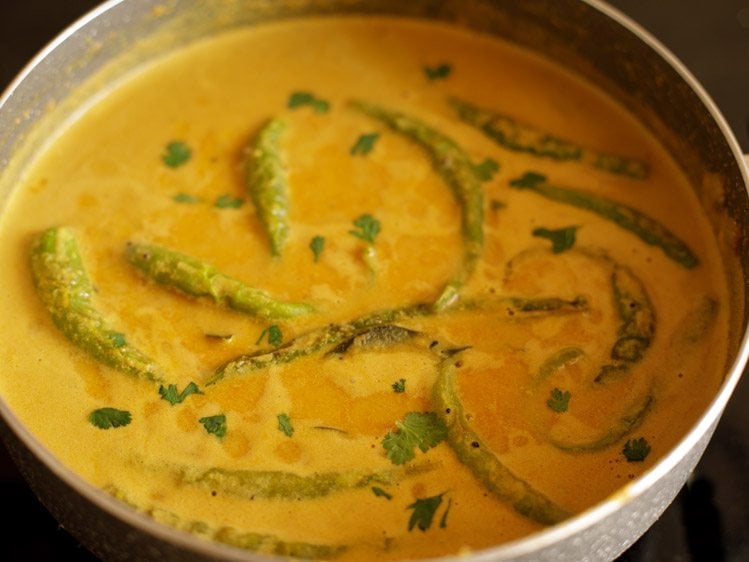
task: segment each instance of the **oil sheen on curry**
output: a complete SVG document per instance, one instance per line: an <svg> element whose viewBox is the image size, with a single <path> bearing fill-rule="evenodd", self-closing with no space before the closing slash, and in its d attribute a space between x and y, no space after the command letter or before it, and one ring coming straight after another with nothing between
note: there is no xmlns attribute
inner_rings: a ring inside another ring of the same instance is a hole
<svg viewBox="0 0 749 562"><path fill-rule="evenodd" d="M1 391L33 434L73 470L141 513L201 537L253 551L314 559L404 559L470 552L529 535L580 513L620 490L670 450L695 420L721 382L727 339L726 285L717 247L695 197L678 167L640 124L601 92L554 65L501 41L437 24L395 19L332 18L272 24L207 40L170 56L117 86L67 127L26 173L2 220L0 306L8 319L0 337Z"/></svg>

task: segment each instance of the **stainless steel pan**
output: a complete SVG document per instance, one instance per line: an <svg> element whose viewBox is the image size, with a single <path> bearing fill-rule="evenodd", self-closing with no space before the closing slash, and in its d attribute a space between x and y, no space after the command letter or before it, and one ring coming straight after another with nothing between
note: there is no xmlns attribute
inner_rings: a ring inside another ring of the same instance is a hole
<svg viewBox="0 0 749 562"><path fill-rule="evenodd" d="M440 19L501 36L552 58L599 85L623 103L650 128L683 167L710 216L729 273L733 314L730 346L733 360L720 391L684 440L650 470L607 501L562 524L516 542L472 554L472 560L611 560L621 553L650 526L673 499L700 458L747 361L747 339L749 283L749 205L747 168L731 131L700 85L674 57L638 26L597 0L272 0L171 0L111 0L68 29L27 67L0 100L0 213L25 165L42 149L45 141L76 109L100 92L101 80L88 81L95 73L112 83L124 77L136 66L192 40L240 25L252 25L266 20L317 13L384 13ZM63 466L26 430L0 396L0 434L35 492L60 522L96 554L107 560L259 560L263 557L207 542L156 523L89 485Z"/></svg>

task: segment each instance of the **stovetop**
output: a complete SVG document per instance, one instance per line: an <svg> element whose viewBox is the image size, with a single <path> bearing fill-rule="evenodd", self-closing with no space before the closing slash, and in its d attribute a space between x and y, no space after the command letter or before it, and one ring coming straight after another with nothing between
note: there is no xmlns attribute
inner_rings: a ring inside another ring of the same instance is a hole
<svg viewBox="0 0 749 562"><path fill-rule="evenodd" d="M749 378L745 377L732 399L711 443L689 482L655 525L630 549L620 557L619 562L749 562L749 417ZM611 4L631 16L668 46L700 80L726 117L745 153L749 153L749 0L610 0ZM0 443L0 508L5 516L0 536L0 560L91 562L98 561L62 529L30 491ZM3 0L0 4L0 90L4 88L27 61L68 24L97 4L98 0Z"/></svg>

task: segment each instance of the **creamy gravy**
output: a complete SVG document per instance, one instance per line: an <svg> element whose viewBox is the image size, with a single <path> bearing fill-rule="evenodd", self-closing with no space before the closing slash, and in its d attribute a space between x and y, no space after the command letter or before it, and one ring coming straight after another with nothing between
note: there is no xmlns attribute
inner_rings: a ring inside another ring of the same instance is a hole
<svg viewBox="0 0 749 562"><path fill-rule="evenodd" d="M0 223L0 306L6 318L0 338L0 391L21 419L45 445L78 474L159 520L210 538L237 544L242 533L260 533L287 542L346 546L339 559L395 559L450 554L489 547L544 528L490 492L445 440L402 466L419 467L401 478L303 500L255 498L189 480L209 469L282 471L299 475L396 470L381 442L409 412L432 412L438 363L419 338L472 348L461 353L456 387L473 429L504 466L569 513L579 513L617 491L667 453L700 414L721 382L727 335L725 282L715 243L688 184L659 144L612 100L552 64L502 42L441 25L394 19L332 18L274 24L219 36L172 55L118 87L71 125L25 175ZM329 357L321 353L207 385L217 367L240 355L270 347L259 335L271 325L279 326L285 342L330 322L345 322L371 312L436 299L462 262L461 209L423 148L379 121L350 108L349 99L364 99L418 117L456 141L476 163L491 157L501 169L484 183L484 255L461 292L461 299L585 297L586 309L567 313L516 314L506 307L411 318L397 323L421 334L412 342ZM180 391L193 381L202 391L173 406L160 397L157 385L100 365L56 328L36 293L29 269L29 247L42 230L63 224L74 231L95 290L94 303L129 340L157 362ZM179 293L147 279L123 257L128 240L162 245L207 261L221 271L282 300L312 303L320 312L293 320L262 320ZM458 118L445 100L454 95L596 150L630 156L648 163L648 177L642 181L569 162L508 150ZM289 124L280 142L289 171L290 231L281 258L271 256L266 235L244 184L244 147L270 117L279 115ZM508 186L528 171L542 172L553 185L589 191L646 213L684 241L699 259L699 266L686 268L620 226L596 214ZM655 332L642 358L601 384L591 381L608 357L620 325L611 286L613 262L640 279L655 313ZM351 234L353 220L367 213L380 222L373 264L364 259L367 244ZM132 423L104 431L88 421L89 412L104 406L130 411ZM415 501L443 494L429 529L408 528ZM631 431L593 451L566 451L558 444L590 442L635 417ZM574 247L556 254L535 228L559 229L577 226ZM166 145L176 139L191 147L192 158L174 169L161 161ZM291 93L308 91L331 104L324 113L309 105L288 108ZM622 451L627 441L642 438L653 448L643 462L629 462ZM360 134L380 134L368 155L349 153ZM199 419L225 414L226 436L210 434ZM557 412L547 404L555 390L571 392L567 411ZM702 327L696 315L702 302L717 303L717 315ZM240 207L217 208L214 202L223 195L244 200ZM308 245L315 235L326 239L317 263ZM446 63L448 75L429 80L424 69ZM567 348L573 358L549 368L549 358ZM278 428L282 412L294 425L291 437ZM196 198L191 203L174 200L180 193ZM404 378L404 393L392 388Z"/></svg>

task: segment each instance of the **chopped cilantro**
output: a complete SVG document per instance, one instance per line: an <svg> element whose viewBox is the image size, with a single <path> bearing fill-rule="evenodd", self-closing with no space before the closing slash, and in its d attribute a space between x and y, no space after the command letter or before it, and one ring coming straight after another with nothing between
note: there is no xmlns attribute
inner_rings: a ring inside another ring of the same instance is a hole
<svg viewBox="0 0 749 562"><path fill-rule="evenodd" d="M275 347L281 344L283 340L283 336L279 326L275 324L265 328L261 333L257 341L256 340L256 345L259 345L266 336L267 334L267 340L269 344Z"/></svg>
<svg viewBox="0 0 749 562"><path fill-rule="evenodd" d="M542 174L535 172L531 171L526 173L521 177L511 181L509 183L510 186L518 188L532 188L538 186L546 181L546 176Z"/></svg>
<svg viewBox="0 0 749 562"><path fill-rule="evenodd" d="M371 489L375 496L379 497L383 497L387 499L387 500L391 500L393 496L381 488L376 486L371 488Z"/></svg>
<svg viewBox="0 0 749 562"><path fill-rule="evenodd" d="M533 236L549 239L552 243L552 253L560 253L573 247L576 240L576 232L579 227L577 225L564 228L551 230L546 228L537 228L532 231Z"/></svg>
<svg viewBox="0 0 749 562"><path fill-rule="evenodd" d="M309 246L310 249L313 253L314 258L314 262L317 263L324 248L325 244L325 238L319 235L315 235L311 240Z"/></svg>
<svg viewBox="0 0 749 562"><path fill-rule="evenodd" d="M284 433L287 437L291 437L294 433L294 429L290 418L287 414L283 413L278 415L277 414L278 425L278 429Z"/></svg>
<svg viewBox="0 0 749 562"><path fill-rule="evenodd" d="M395 393L403 393L405 392L406 384L406 380L402 378L397 381L391 385L392 388Z"/></svg>
<svg viewBox="0 0 749 562"><path fill-rule="evenodd" d="M110 332L109 334L110 340L112 344L115 348L123 348L126 344L126 339L124 334L119 332Z"/></svg>
<svg viewBox="0 0 749 562"><path fill-rule="evenodd" d="M304 91L294 91L290 96L287 104L288 108L292 109L301 106L310 104L314 101L315 97L312 93Z"/></svg>
<svg viewBox="0 0 749 562"><path fill-rule="evenodd" d="M354 226L357 227L357 230L350 230L349 233L354 236L362 239L370 243L374 243L375 239L380 231L380 222L369 214L364 214L353 221Z"/></svg>
<svg viewBox="0 0 749 562"><path fill-rule="evenodd" d="M493 158L487 158L479 164L473 166L476 176L482 181L490 181L493 177L496 172L499 171L499 165Z"/></svg>
<svg viewBox="0 0 749 562"><path fill-rule="evenodd" d="M182 192L173 195L173 201L180 203L196 203L200 202L200 198L194 195Z"/></svg>
<svg viewBox="0 0 749 562"><path fill-rule="evenodd" d="M310 92L304 91L295 91L290 94L287 104L288 108L292 109L307 105L313 107L314 111L318 113L324 113L328 111L330 107L329 102L318 98Z"/></svg>
<svg viewBox="0 0 749 562"><path fill-rule="evenodd" d="M366 155L370 153L379 137L379 133L373 132L375 133L361 134L355 143L351 148L349 153L352 155Z"/></svg>
<svg viewBox="0 0 749 562"><path fill-rule="evenodd" d="M388 432L382 441L387 456L394 464L399 465L406 463L415 457L414 449L418 447L422 452L426 452L447 438L447 428L443 421L433 412L409 412L402 421L396 421L397 430L393 432Z"/></svg>
<svg viewBox="0 0 749 562"><path fill-rule="evenodd" d="M444 79L448 77L451 73L452 69L451 65L447 63L442 63L435 66L424 66L423 69L426 76L429 80Z"/></svg>
<svg viewBox="0 0 749 562"><path fill-rule="evenodd" d="M244 199L240 198L235 198L227 194L223 194L216 198L214 205L215 207L220 209L231 208L235 209L241 207L244 203Z"/></svg>
<svg viewBox="0 0 749 562"><path fill-rule="evenodd" d="M203 394L195 382L190 382L183 391L178 393L176 384L169 384L168 388L160 384L159 393L162 399L168 401L171 405L175 405L184 401L190 394Z"/></svg>
<svg viewBox="0 0 749 562"><path fill-rule="evenodd" d="M431 526L435 514L437 510L442 503L442 498L444 493L438 495L426 498L422 498L418 499L407 507L407 509L413 509L408 525L408 530L411 531L414 527L418 527L422 531L428 530Z"/></svg>
<svg viewBox="0 0 749 562"><path fill-rule="evenodd" d="M227 430L226 417L223 413L217 415L204 417L199 419L199 423L203 425L206 431L210 434L216 435L217 437L222 438L226 435Z"/></svg>
<svg viewBox="0 0 749 562"><path fill-rule="evenodd" d="M106 430L106 429L126 426L131 423L132 417L130 412L109 407L97 409L91 412L88 417L89 422L98 428Z"/></svg>
<svg viewBox="0 0 749 562"><path fill-rule="evenodd" d="M643 462L652 449L645 438L641 437L642 438L629 440L626 442L622 451L628 462Z"/></svg>
<svg viewBox="0 0 749 562"><path fill-rule="evenodd" d="M563 391L558 388L554 388L551 393L551 397L547 401L547 406L558 413L567 412L571 395L570 391Z"/></svg>
<svg viewBox="0 0 749 562"><path fill-rule="evenodd" d="M162 156L162 161L168 166L172 168L176 168L184 164L190 160L192 152L188 145L181 141L173 141L168 143Z"/></svg>

